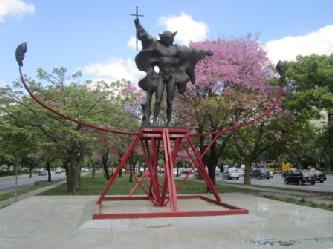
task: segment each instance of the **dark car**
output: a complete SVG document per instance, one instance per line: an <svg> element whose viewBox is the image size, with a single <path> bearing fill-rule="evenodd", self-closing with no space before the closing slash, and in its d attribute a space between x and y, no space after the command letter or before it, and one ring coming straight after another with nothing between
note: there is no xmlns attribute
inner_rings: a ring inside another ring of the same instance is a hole
<svg viewBox="0 0 333 249"><path fill-rule="evenodd" d="M312 185L314 185L316 181L315 176L312 174L308 172L302 171L296 171L288 173L284 179L284 183L287 184L291 184L304 185L305 183L309 183Z"/></svg>
<svg viewBox="0 0 333 249"><path fill-rule="evenodd" d="M252 177L260 179L270 179L270 172L265 168L254 168L252 171Z"/></svg>
<svg viewBox="0 0 333 249"><path fill-rule="evenodd" d="M319 183L324 183L322 182L326 181L327 177L326 179L326 175L325 173L318 170L317 169L314 173L313 171L313 175L315 176L316 181L321 182Z"/></svg>

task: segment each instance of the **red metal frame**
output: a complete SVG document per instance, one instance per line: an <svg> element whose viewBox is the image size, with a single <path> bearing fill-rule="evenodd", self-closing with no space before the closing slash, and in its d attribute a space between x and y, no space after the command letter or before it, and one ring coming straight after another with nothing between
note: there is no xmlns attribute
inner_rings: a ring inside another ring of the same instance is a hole
<svg viewBox="0 0 333 249"><path fill-rule="evenodd" d="M24 87L33 100L47 110L64 119L100 132L102 139L107 139L105 134L106 132L118 135L122 135L135 136L126 153L122 156L119 164L115 172L103 190L97 201L99 206L98 213L93 214L95 218L107 217L100 212L103 200L110 199L106 195L119 173L123 167L131 173L126 164L139 140L144 150L144 145L143 141L145 141L147 150L146 149L145 157L150 177L150 187L148 196L155 206L164 206L170 202L171 212L167 213L163 216L159 215L155 217L202 216L203 215L215 215L213 211L209 214L199 213L198 211L193 213L179 211L177 203L177 191L173 177L173 168L176 162L178 148L183 141L187 141L195 157L188 154L194 166L205 181L209 189L215 198L214 204L223 204L215 187L210 179L202 162L204 155L208 152L210 148L223 133L231 132L245 126L250 125L265 118L273 112L280 102L283 95L283 90L281 86L279 92L269 107L262 113L254 118L237 123L230 127L209 132L199 133L190 133L187 129L167 128L148 128L142 129L139 133L130 131L125 131L114 128L89 123L69 116L50 107L41 99L35 96L28 86L23 75L21 66L19 66L20 79ZM163 143L165 167L164 183L160 185L157 175L157 165L161 142ZM206 147L201 155L196 150L191 137L209 136L207 135L213 135L212 141ZM231 208L227 214L248 213L246 209ZM138 187L139 187L145 192L141 185L142 178L139 180L133 175ZM106 145L111 148L115 155L120 156L107 140ZM145 217L138 214L133 214L132 217ZM124 218L130 218L131 215L124 215ZM152 143L149 150L148 143ZM151 213L150 218L155 216ZM177 187L180 188L183 182ZM186 180L188 176L183 179Z"/></svg>
<svg viewBox="0 0 333 249"><path fill-rule="evenodd" d="M128 147L127 151L122 157L114 173L104 188L96 202L97 206L95 213L93 215L93 219L108 219L131 218L175 217L204 216L208 216L238 214L247 214L249 210L232 206L222 202L220 195L209 176L202 161L202 157L193 144L191 134L187 129L175 128L142 128ZM177 160L178 151L181 145L186 148L187 153L194 166L206 184L209 190L213 195L215 199L211 199L204 196L198 195L177 196L177 191L181 187L182 183L176 188L174 176L174 166ZM136 178L136 184L127 197L106 196L112 186L123 166L128 170L126 163L129 158L138 144L142 147L148 170L143 175L138 181ZM131 213L105 213L103 209L103 201L111 201L114 200L150 200L156 208L160 207L164 207L169 204L171 210L167 212ZM223 210L205 211L181 211L178 202L179 199L192 199L196 198L213 203L224 208ZM144 179L149 180L149 193L145 196L132 196L138 187L142 188L141 184ZM161 184L158 176L158 161L160 154L164 160L164 176Z"/></svg>

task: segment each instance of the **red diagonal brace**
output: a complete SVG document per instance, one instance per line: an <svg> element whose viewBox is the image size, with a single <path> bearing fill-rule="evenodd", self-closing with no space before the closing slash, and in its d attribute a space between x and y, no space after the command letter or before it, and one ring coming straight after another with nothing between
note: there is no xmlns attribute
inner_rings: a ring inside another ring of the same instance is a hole
<svg viewBox="0 0 333 249"><path fill-rule="evenodd" d="M191 148L196 158L197 162L198 171L206 182L207 186L216 199L217 202L221 202L221 199L219 194L217 190L209 176L206 170L199 153L197 151L194 145L193 144L192 139L189 135L187 138Z"/></svg>
<svg viewBox="0 0 333 249"><path fill-rule="evenodd" d="M116 170L113 174L108 183L103 190L100 196L97 201L97 204L101 204L102 201L112 185L122 168L125 164L129 158L138 142L141 136L141 133L139 133L134 139L130 145L126 153L125 154L122 158L119 164L116 168Z"/></svg>

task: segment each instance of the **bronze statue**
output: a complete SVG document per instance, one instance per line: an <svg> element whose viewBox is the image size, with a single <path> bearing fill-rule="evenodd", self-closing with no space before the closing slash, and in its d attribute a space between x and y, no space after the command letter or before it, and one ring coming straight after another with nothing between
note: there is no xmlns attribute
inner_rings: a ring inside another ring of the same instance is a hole
<svg viewBox="0 0 333 249"><path fill-rule="evenodd" d="M186 83L190 81L194 84L195 82L195 72L194 74L195 65L202 59L207 56L211 56L213 52L178 45L174 45L174 38L177 32L164 31L160 36L159 41L153 37L144 29L140 23L138 16L137 15L134 21L137 33L137 39L142 42L142 49L136 56L135 61L138 69L147 73L145 77L139 81L140 88L147 92L147 97L142 109L143 111L142 126L150 126L151 106L152 97L155 92L155 100L153 120L153 125L156 126L164 91L166 88L167 120L166 126L169 126L171 121L172 107L174 96L175 86L182 95L186 90Z"/></svg>
<svg viewBox="0 0 333 249"><path fill-rule="evenodd" d="M276 66L276 69L278 73L280 75L280 79L283 83L286 79L286 72L284 63L280 60L279 60Z"/></svg>
<svg viewBox="0 0 333 249"><path fill-rule="evenodd" d="M23 66L23 64L24 56L27 50L27 43L25 42L23 43L22 43L16 48L15 53L15 57L17 62L19 66Z"/></svg>

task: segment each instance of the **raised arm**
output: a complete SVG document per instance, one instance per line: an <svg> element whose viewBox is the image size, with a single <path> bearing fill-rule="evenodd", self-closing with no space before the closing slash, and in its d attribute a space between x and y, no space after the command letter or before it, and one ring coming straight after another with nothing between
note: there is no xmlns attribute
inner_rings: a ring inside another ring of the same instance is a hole
<svg viewBox="0 0 333 249"><path fill-rule="evenodd" d="M134 21L135 26L137 31L137 38L143 42L143 48L145 45L144 43L149 42L151 42L157 40L153 37L144 29L139 20L139 18L135 18Z"/></svg>

